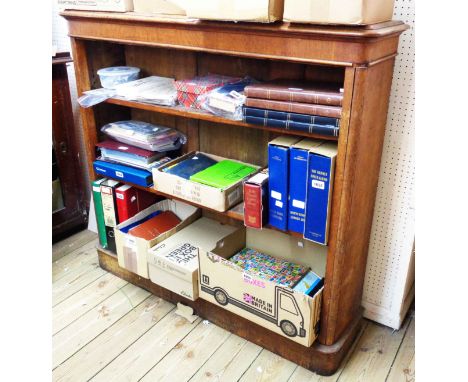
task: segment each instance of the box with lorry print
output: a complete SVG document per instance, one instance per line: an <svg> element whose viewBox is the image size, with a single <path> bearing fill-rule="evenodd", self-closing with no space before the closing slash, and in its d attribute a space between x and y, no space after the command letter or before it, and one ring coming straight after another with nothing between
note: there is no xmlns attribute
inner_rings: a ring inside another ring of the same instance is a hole
<svg viewBox="0 0 468 382"><path fill-rule="evenodd" d="M247 271L229 260L235 254L247 247L275 257L280 262L287 257L289 261L291 256L282 256L283 251L286 255L296 250L289 236L269 229L258 230L247 228L239 231L224 240L213 250L199 255L199 282L200 288L199 297L221 306L225 309L241 316L307 347L311 346L317 336L323 287L315 295L310 296L274 282L251 271ZM296 263L303 251L310 250L310 248L297 248L299 255L293 258Z"/></svg>

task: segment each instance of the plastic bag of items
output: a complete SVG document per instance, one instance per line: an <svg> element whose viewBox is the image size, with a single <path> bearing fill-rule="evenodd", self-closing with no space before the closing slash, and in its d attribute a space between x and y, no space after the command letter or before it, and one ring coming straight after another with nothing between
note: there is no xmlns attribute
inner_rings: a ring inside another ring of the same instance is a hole
<svg viewBox="0 0 468 382"><path fill-rule="evenodd" d="M110 123L102 127L101 131L115 140L144 149L152 151L165 152L178 149L187 142L186 136L174 129L133 120Z"/></svg>
<svg viewBox="0 0 468 382"><path fill-rule="evenodd" d="M225 85L217 88L203 95L200 100L202 109L206 110L215 115L234 120L242 120L242 108L245 102L246 98L244 95L245 86L258 82L251 78L247 77L235 83Z"/></svg>

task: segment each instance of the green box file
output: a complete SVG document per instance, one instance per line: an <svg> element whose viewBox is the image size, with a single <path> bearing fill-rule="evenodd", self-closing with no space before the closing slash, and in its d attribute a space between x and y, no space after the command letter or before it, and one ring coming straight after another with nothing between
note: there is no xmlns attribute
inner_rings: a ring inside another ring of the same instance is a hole
<svg viewBox="0 0 468 382"><path fill-rule="evenodd" d="M206 169L195 174L190 177L190 180L210 186L223 189L232 185L243 179L257 170L256 168L237 162L229 160L223 160L211 166Z"/></svg>
<svg viewBox="0 0 468 382"><path fill-rule="evenodd" d="M100 244L103 248L107 248L107 239L105 227L102 200L100 189L100 186L103 181L108 180L105 178L92 182L92 186L94 203L95 212L98 230Z"/></svg>

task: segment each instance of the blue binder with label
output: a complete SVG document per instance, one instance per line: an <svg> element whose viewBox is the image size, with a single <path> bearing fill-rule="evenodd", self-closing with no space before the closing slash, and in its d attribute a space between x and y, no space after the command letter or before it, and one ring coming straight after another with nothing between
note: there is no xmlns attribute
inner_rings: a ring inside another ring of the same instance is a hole
<svg viewBox="0 0 468 382"><path fill-rule="evenodd" d="M96 160L93 164L96 173L115 179L121 180L125 182L129 182L139 186L148 187L153 184L153 180L152 175L150 172L143 170L124 165Z"/></svg>

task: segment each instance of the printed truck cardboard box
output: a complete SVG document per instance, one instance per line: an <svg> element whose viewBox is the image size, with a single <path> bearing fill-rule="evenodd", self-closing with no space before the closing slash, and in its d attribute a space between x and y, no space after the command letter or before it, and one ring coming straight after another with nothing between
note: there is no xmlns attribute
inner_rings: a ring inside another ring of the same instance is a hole
<svg viewBox="0 0 468 382"><path fill-rule="evenodd" d="M195 1L185 1L185 7L187 12L187 16L202 19L229 21L250 21L270 23L282 19L284 6L284 0L199 0Z"/></svg>
<svg viewBox="0 0 468 382"><path fill-rule="evenodd" d="M239 203L243 200L243 179L230 186L223 189L213 187L192 181L173 174L164 172L165 169L174 165L190 157L199 152L191 152L165 164L157 168L153 169L153 174L154 188L158 191L181 198L212 209L222 212ZM203 154L219 162L225 158L210 154L204 153ZM260 167L249 164L248 165L260 169ZM235 161L243 164L247 164L240 161Z"/></svg>
<svg viewBox="0 0 468 382"><path fill-rule="evenodd" d="M307 347L311 346L317 336L318 324L320 313L323 287L312 297L258 277L229 261L231 257L245 247L253 248L259 251L281 259L283 251L289 254L297 250L297 255L294 260L311 255L309 250L306 254L306 248L294 248L290 236L269 229L257 230L247 228L233 234L218 244L212 251L199 254L199 272L200 298L207 300L279 334Z"/></svg>
<svg viewBox="0 0 468 382"><path fill-rule="evenodd" d="M284 20L292 22L309 23L340 24L356 24L356 25L377 23L392 20L394 0L285 0L284 11Z"/></svg>
<svg viewBox="0 0 468 382"><path fill-rule="evenodd" d="M199 263L198 259L199 253L203 253L211 250L216 247L218 242L234 232L238 231L238 228L219 223L218 221L203 217L196 221L155 246L148 251L148 258L149 276L152 282L183 296L191 300L195 300L199 297L198 288L198 271Z"/></svg>
<svg viewBox="0 0 468 382"><path fill-rule="evenodd" d="M306 206L307 172L308 173L307 167L309 151L312 148L320 146L324 141L309 139L304 139L295 144L290 148L289 171L289 190L288 213L288 230L302 234L304 233L305 214Z"/></svg>
<svg viewBox="0 0 468 382"><path fill-rule="evenodd" d="M304 238L326 246L328 240L328 235L332 194L333 190L335 164L337 152L337 143L325 143L320 146L312 148L309 152L308 165L305 226L304 233Z"/></svg>
<svg viewBox="0 0 468 382"><path fill-rule="evenodd" d="M196 220L201 216L201 211L197 208L182 202L167 199L157 203L142 211L131 218L115 227L115 239L119 266L148 279L149 277L147 259L147 253L150 248L184 228ZM176 227L158 236L151 240L135 237L127 233L122 232L122 229L140 220L158 210L165 211L172 211L182 221Z"/></svg>
<svg viewBox="0 0 468 382"><path fill-rule="evenodd" d="M59 9L80 10L103 11L124 12L133 11L133 0L111 0L113 1L105 0L58 0Z"/></svg>

